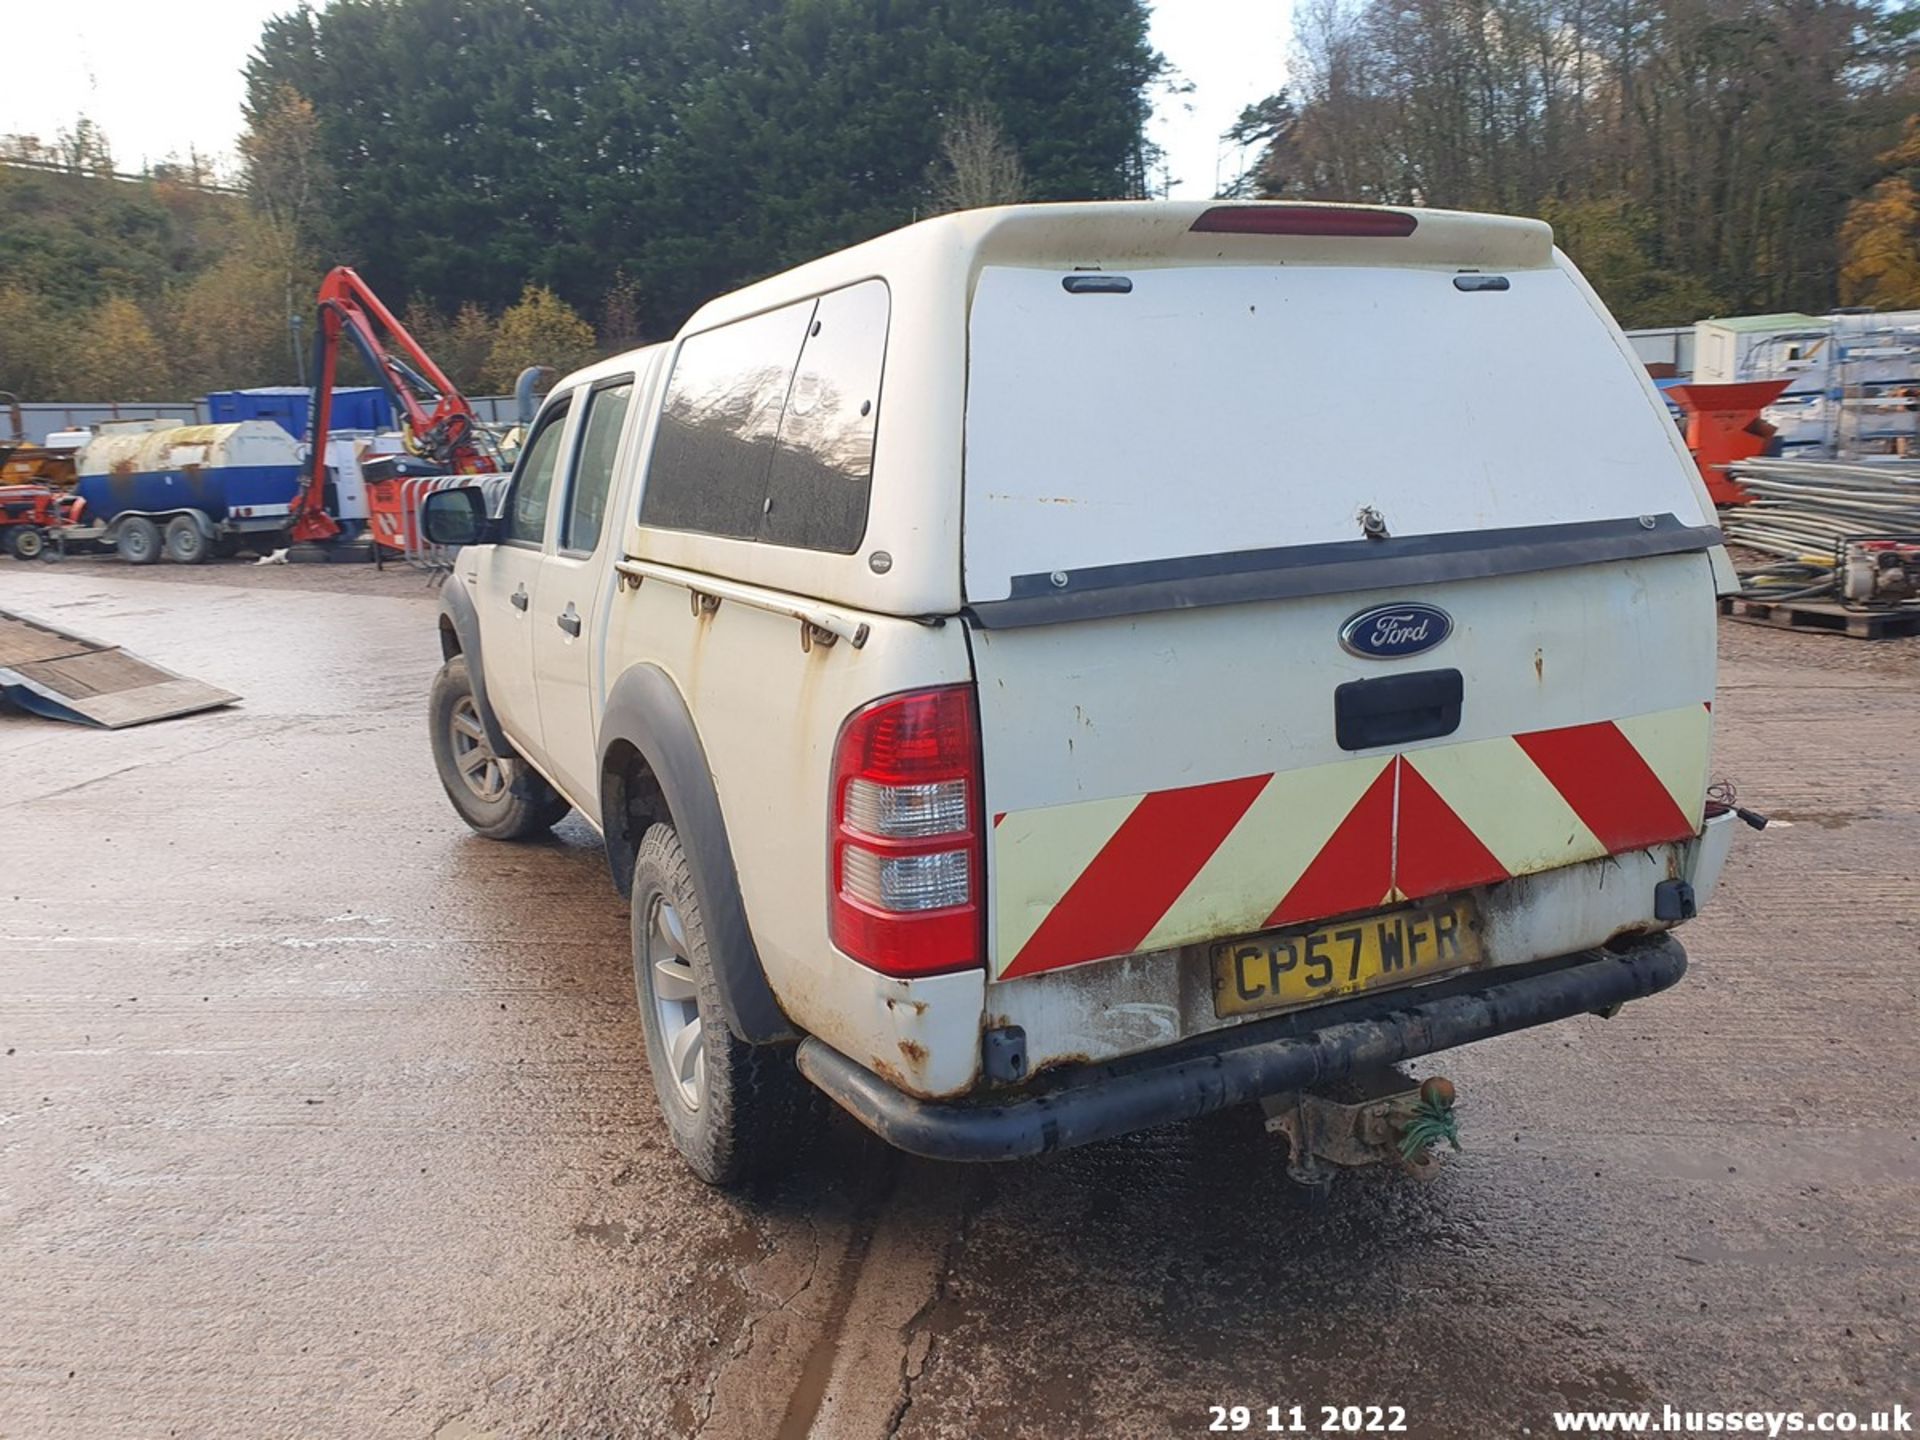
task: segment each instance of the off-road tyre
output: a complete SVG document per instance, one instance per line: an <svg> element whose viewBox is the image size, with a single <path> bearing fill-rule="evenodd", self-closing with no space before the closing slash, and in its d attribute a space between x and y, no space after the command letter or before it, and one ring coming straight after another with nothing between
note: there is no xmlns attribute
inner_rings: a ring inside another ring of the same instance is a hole
<svg viewBox="0 0 1920 1440"><path fill-rule="evenodd" d="M160 529L152 520L142 516L134 516L123 522L115 532L115 548L123 560L133 565L150 565L159 562L164 549Z"/></svg>
<svg viewBox="0 0 1920 1440"><path fill-rule="evenodd" d="M674 1145L695 1175L712 1186L730 1188L786 1170L820 1127L825 1108L822 1095L796 1070L792 1044L752 1045L734 1036L724 1017L702 905L675 828L662 822L648 829L636 854L632 888L632 946L636 990L656 1095ZM682 931L685 968L690 970L698 1036L705 1077L697 1103L690 1103L663 1027L658 939L650 950L649 935L659 924L661 903L671 905Z"/></svg>
<svg viewBox="0 0 1920 1440"><path fill-rule="evenodd" d="M545 834L568 813L572 806L517 754L495 753L484 733L465 655L456 655L446 662L436 676L429 697L430 740L436 768L449 799L458 814L477 833L489 839L518 840Z"/></svg>
<svg viewBox="0 0 1920 1440"><path fill-rule="evenodd" d="M176 564L191 565L205 563L211 558L214 542L208 538L195 519L187 515L178 515L169 520L164 530L164 545L167 558Z"/></svg>

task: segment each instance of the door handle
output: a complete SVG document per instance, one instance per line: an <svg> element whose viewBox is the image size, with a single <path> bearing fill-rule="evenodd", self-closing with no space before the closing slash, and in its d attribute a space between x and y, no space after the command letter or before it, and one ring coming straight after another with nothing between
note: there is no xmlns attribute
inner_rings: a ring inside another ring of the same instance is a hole
<svg viewBox="0 0 1920 1440"><path fill-rule="evenodd" d="M557 616L557 625L571 636L577 637L581 634L582 626L581 618L570 601L566 610Z"/></svg>
<svg viewBox="0 0 1920 1440"><path fill-rule="evenodd" d="M524 612L528 609L530 601L528 593L522 583L509 598L512 605L518 610Z"/></svg>

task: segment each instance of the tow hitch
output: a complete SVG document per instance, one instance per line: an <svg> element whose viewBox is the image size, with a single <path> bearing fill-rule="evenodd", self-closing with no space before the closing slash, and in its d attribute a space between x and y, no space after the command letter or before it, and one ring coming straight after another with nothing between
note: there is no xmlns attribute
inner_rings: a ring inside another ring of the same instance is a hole
<svg viewBox="0 0 1920 1440"><path fill-rule="evenodd" d="M1338 1170L1390 1163L1419 1178L1430 1178L1438 1169L1441 1142L1460 1150L1454 1110L1455 1086L1440 1076L1413 1085L1399 1071L1390 1069L1352 1080L1347 1100L1295 1090L1263 1098L1267 1132L1286 1136L1290 1147L1288 1173L1298 1183L1317 1187L1330 1184Z"/></svg>

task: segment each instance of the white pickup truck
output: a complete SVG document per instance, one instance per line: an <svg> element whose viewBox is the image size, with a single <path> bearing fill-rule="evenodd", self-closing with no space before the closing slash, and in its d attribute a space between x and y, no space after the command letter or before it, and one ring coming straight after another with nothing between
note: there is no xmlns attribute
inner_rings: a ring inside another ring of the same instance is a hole
<svg viewBox="0 0 1920 1440"><path fill-rule="evenodd" d="M1716 590L1731 580L1710 503L1655 391L1607 312L1535 220L1300 203L1126 203L1007 207L928 220L711 302L673 340L593 365L556 385L533 425L501 516L472 489L429 498L428 536L462 547L444 595L431 742L452 804L484 836L527 837L576 809L602 835L615 883L631 894L635 977L658 1098L676 1142L700 1176L725 1184L791 1155L822 1092L898 1147L949 1159L1012 1159L1337 1082L1465 1042L1615 1007L1676 983L1687 962L1668 932L1705 902L1722 868L1735 815L1708 800Z"/></svg>

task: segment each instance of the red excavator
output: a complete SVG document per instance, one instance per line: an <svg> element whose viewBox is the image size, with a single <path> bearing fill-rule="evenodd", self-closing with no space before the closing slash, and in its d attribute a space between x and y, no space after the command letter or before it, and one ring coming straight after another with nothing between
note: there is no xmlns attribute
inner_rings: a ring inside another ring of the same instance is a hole
<svg viewBox="0 0 1920 1440"><path fill-rule="evenodd" d="M418 505L433 476L489 474L509 469L495 436L483 427L467 399L352 268L341 266L330 271L320 287L314 349L314 383L308 433L312 451L308 473L291 509L291 538L297 542L326 542L340 536L344 527L328 507L326 455L334 387L342 337L349 339L398 409L408 455L381 457L363 465L371 539L379 546L409 554L420 547Z"/></svg>

